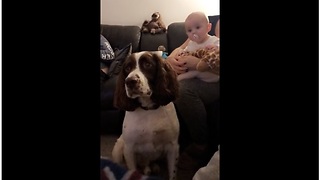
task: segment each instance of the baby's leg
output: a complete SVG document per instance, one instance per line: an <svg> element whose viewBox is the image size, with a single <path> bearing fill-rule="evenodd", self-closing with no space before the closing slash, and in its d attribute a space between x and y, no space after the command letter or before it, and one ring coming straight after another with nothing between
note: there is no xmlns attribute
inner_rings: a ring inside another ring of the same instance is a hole
<svg viewBox="0 0 320 180"><path fill-rule="evenodd" d="M195 78L199 73L199 71L188 71L188 72L181 74L180 73L177 77L178 81L185 79Z"/></svg>

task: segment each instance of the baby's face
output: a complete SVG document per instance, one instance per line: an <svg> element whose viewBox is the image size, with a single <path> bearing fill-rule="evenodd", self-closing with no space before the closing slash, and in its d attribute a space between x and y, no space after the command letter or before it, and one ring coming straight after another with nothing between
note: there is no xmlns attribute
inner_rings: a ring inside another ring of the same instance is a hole
<svg viewBox="0 0 320 180"><path fill-rule="evenodd" d="M210 25L207 21L197 17L198 16L194 16L187 19L186 19L185 23L185 27L186 33L189 39L196 42L197 43L201 43L206 40L207 37L210 30Z"/></svg>

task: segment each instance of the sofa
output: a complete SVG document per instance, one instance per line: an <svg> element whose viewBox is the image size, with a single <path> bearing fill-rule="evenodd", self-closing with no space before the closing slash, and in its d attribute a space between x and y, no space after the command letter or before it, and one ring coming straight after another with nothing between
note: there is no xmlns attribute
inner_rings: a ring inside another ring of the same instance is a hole
<svg viewBox="0 0 320 180"><path fill-rule="evenodd" d="M130 43L132 44L132 52L147 51L156 51L160 45L164 46L169 54L176 48L182 44L187 38L185 31L183 22L175 22L168 25L166 33L151 35L153 34L140 33L140 26L124 25L115 25L101 24L101 33L109 42L113 49L120 49ZM105 81L101 81L101 119L100 117L101 134L114 134L119 135L121 132L123 119L125 112L113 107L113 99L117 75ZM210 131L210 138L215 146L219 141L219 130L218 126L219 118L219 112L220 102L218 101L206 107L208 114L209 126L212 131ZM214 35L214 31L216 23L219 19L219 15L214 16L209 16L209 20L212 24L212 29L208 34ZM187 132L183 123L181 123L181 132ZM181 141L187 141L188 137L181 137Z"/></svg>

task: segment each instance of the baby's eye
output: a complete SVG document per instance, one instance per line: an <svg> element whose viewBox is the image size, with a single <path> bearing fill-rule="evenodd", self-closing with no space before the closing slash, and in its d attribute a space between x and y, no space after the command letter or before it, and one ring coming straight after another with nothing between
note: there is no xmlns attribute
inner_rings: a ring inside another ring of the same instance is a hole
<svg viewBox="0 0 320 180"><path fill-rule="evenodd" d="M197 25L196 29L200 29L202 27L198 26Z"/></svg>

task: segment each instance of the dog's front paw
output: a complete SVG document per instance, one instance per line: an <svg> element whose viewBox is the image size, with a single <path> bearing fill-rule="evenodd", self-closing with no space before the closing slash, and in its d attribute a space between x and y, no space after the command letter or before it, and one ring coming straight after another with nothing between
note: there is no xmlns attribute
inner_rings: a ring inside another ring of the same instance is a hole
<svg viewBox="0 0 320 180"><path fill-rule="evenodd" d="M153 164L151 165L152 173L156 174L160 174L160 166L157 164Z"/></svg>
<svg viewBox="0 0 320 180"><path fill-rule="evenodd" d="M149 166L146 166L144 169L144 174L146 175L150 175L151 174L151 170Z"/></svg>

